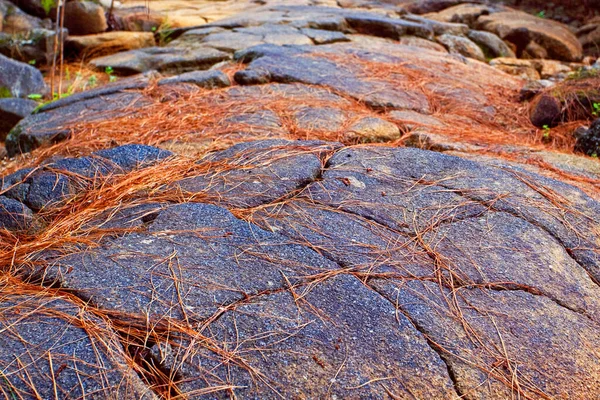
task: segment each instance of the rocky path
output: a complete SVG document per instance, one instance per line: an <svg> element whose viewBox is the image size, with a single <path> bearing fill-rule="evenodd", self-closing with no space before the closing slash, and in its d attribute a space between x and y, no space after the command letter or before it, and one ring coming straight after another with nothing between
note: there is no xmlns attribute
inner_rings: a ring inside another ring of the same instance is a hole
<svg viewBox="0 0 600 400"><path fill-rule="evenodd" d="M572 154L573 139L532 126L523 98L524 79L484 63L491 48L475 43L483 37L516 56L534 43L562 59L555 64L578 69L583 53L571 36L541 28L523 48L508 45L513 26L496 13L509 13L473 3L459 15L429 1L396 6L386 2L251 2L241 11L239 2L209 2L185 2L184 16L204 25L168 29L169 43L95 58L91 64L119 75L116 82L49 103L21 121L5 139L11 159L3 163L0 206L0 392L8 399L215 399L219 398L284 399L596 399L600 397L600 167L596 158ZM482 32L469 26L469 19L484 17L494 27ZM161 2L161 11L182 10L182 2ZM545 70L529 65L537 75Z"/></svg>

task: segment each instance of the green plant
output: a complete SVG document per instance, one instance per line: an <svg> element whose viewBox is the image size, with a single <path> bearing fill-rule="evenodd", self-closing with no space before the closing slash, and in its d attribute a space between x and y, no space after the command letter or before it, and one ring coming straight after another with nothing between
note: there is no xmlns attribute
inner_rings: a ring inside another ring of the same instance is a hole
<svg viewBox="0 0 600 400"><path fill-rule="evenodd" d="M107 66L105 69L105 73L109 76L109 82L114 82L118 79L117 78L114 74L114 70L111 66Z"/></svg>
<svg viewBox="0 0 600 400"><path fill-rule="evenodd" d="M51 10L56 7L56 0L41 0L41 5L47 15L49 15Z"/></svg>
<svg viewBox="0 0 600 400"><path fill-rule="evenodd" d="M592 115L596 117L599 115L600 115L600 103L594 102L592 105Z"/></svg>
<svg viewBox="0 0 600 400"><path fill-rule="evenodd" d="M536 15L537 17L542 18L546 18L545 10L543 10L539 11Z"/></svg>
<svg viewBox="0 0 600 400"><path fill-rule="evenodd" d="M27 97L32 100L41 100L43 98L42 94L29 94Z"/></svg>
<svg viewBox="0 0 600 400"><path fill-rule="evenodd" d="M93 75L88 78L88 85L92 88L96 87L97 85L97 79L96 75Z"/></svg>
<svg viewBox="0 0 600 400"><path fill-rule="evenodd" d="M158 35L158 39L159 45L164 45L171 41L170 35L171 36L173 32L171 24L167 18L165 18L157 29L155 29Z"/></svg>
<svg viewBox="0 0 600 400"><path fill-rule="evenodd" d="M550 129L549 125L542 125L544 126L542 128L544 132L542 136L542 140L545 142L547 142L551 140L551 127Z"/></svg>
<svg viewBox="0 0 600 400"><path fill-rule="evenodd" d="M29 59L28 64L32 65L36 65L36 60L34 59L31 60L30 61Z"/></svg>

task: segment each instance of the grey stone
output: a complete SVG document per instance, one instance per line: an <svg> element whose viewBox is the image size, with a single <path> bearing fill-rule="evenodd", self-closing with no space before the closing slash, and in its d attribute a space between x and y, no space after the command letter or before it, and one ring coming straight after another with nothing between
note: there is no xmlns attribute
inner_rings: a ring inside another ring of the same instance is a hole
<svg viewBox="0 0 600 400"><path fill-rule="evenodd" d="M87 121L102 121L129 113L128 107L135 102L139 106L149 103L149 100L139 93L118 91L114 93L103 95L104 90L100 87L99 91L100 95L95 97L87 98L90 94L83 91L79 101L67 98L56 101L61 103L56 105L50 104L42 108L41 112L29 116L20 121L11 131L6 139L6 148L9 156L29 152L36 148L58 142L70 137L71 129L65 125L64 115L73 116L68 120L71 124ZM76 94L68 97L80 97ZM60 104L65 105L60 108Z"/></svg>
<svg viewBox="0 0 600 400"><path fill-rule="evenodd" d="M424 95L420 92L400 89L392 89L382 81L375 79L360 78L349 70L345 68L340 68L337 63L328 59L324 56L312 55L310 51L295 47L277 47L270 45L265 45L251 48L243 52L237 53L235 57L240 60L252 59L247 70L237 72L236 81L243 81L247 74L259 74L263 80L268 76L270 81L283 83L298 82L309 84L326 86L360 100L372 107L377 109L394 108L404 108L428 111L429 105Z"/></svg>
<svg viewBox="0 0 600 400"><path fill-rule="evenodd" d="M288 282L295 283L304 275L332 270L336 266L308 248L288 243L288 239L265 231L256 226L237 219L228 211L217 206L197 203L187 203L172 206L162 211L148 227L148 232L134 233L112 240L110 246L102 247L91 253L74 254L56 261L45 273L45 281L55 281L103 309L136 314L146 313L153 320L172 318L194 325L218 312L220 307L256 294L285 287Z"/></svg>
<svg viewBox="0 0 600 400"><path fill-rule="evenodd" d="M12 128L22 119L29 115L37 107L38 103L32 100L15 98L8 98L6 99L0 99L0 140L4 140Z"/></svg>
<svg viewBox="0 0 600 400"><path fill-rule="evenodd" d="M490 32L472 30L468 32L468 38L480 46L483 50L487 58L505 57L516 58L515 54L508 46L505 42L496 35Z"/></svg>
<svg viewBox="0 0 600 400"><path fill-rule="evenodd" d="M216 88L227 87L231 85L229 77L221 71L214 70L210 71L194 71L171 77L162 79L157 83L160 85L171 84L190 83L207 89Z"/></svg>
<svg viewBox="0 0 600 400"><path fill-rule="evenodd" d="M150 400L157 399L149 387L145 385L130 366L132 362L123 349L118 336L104 321L63 297L52 297L42 294L16 294L25 291L25 287L9 287L2 285L3 296L0 305L0 328L3 332L0 338L0 367L3 377L0 381L0 390L10 397L27 399L60 397L137 399Z"/></svg>
<svg viewBox="0 0 600 400"><path fill-rule="evenodd" d="M173 47L169 48L152 47L143 49L129 51L93 59L90 63L94 67L103 71L109 66L118 74L128 75L145 72L153 70L162 71L185 71L201 69L207 69L219 62L230 59L230 55L226 53L210 47L196 47L193 49L185 49Z"/></svg>
<svg viewBox="0 0 600 400"><path fill-rule="evenodd" d="M64 25L72 35L84 35L100 33L106 31L108 27L104 9L101 5L99 5L92 1L72 1L65 4L64 15Z"/></svg>
<svg viewBox="0 0 600 400"><path fill-rule="evenodd" d="M92 154L105 159L117 165L122 172L127 172L152 165L173 155L171 152L150 146L137 144L131 144L98 151Z"/></svg>
<svg viewBox="0 0 600 400"><path fill-rule="evenodd" d="M437 37L437 41L442 44L447 48L450 53L460 54L466 57L473 58L480 61L485 61L485 56L483 52L479 46L472 41L465 37L448 34L444 34Z"/></svg>
<svg viewBox="0 0 600 400"><path fill-rule="evenodd" d="M32 225L33 219L33 214L31 210L19 201L4 196L0 196L0 229L5 229L11 231L27 230Z"/></svg>
<svg viewBox="0 0 600 400"><path fill-rule="evenodd" d="M41 73L35 68L27 64L13 60L0 54L0 90L9 92L11 96L24 98L31 94L44 94L47 89Z"/></svg>
<svg viewBox="0 0 600 400"><path fill-rule="evenodd" d="M308 36L316 45L326 44L349 41L350 39L345 35L341 32L332 31L317 29L308 28L304 28L300 30L304 35Z"/></svg>
<svg viewBox="0 0 600 400"><path fill-rule="evenodd" d="M234 392L237 397L269 399L298 397L302 398L347 397L350 393L357 398L380 398L390 391L398 398L406 397L458 399L444 364L422 336L402 314L395 314L394 307L375 292L368 289L357 279L348 275L339 275L311 288L297 287L298 293L303 293L304 301L298 302L290 292L268 294L225 313L208 327L215 343L228 349L227 343L235 342L239 354L244 354L245 368L234 362L232 367L225 366L223 355L206 351L195 338L189 337L173 346L156 349L154 353L163 366L180 379L178 385L183 392L194 393L229 380L235 387ZM364 383L386 375L385 387ZM262 379L253 379L250 370L261 371ZM201 379L205 367L213 372L208 379ZM226 396L216 393L219 398Z"/></svg>
<svg viewBox="0 0 600 400"><path fill-rule="evenodd" d="M174 184L183 192L206 195L220 204L235 207L253 207L281 199L315 180L321 174L321 164L320 155L332 150L340 145L321 142L292 142L281 140L268 140L238 144L222 152L218 152L203 160L206 166L206 173L196 177L185 179Z"/></svg>

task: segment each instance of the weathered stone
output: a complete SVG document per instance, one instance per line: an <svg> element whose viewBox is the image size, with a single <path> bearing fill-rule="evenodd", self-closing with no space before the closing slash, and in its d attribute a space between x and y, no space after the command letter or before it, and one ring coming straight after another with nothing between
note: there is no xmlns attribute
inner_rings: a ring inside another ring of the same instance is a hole
<svg viewBox="0 0 600 400"><path fill-rule="evenodd" d="M534 41L530 41L521 53L521 57L525 59L545 59L549 57L548 51L543 47L538 44Z"/></svg>
<svg viewBox="0 0 600 400"><path fill-rule="evenodd" d="M500 70L512 75L518 76L524 79L531 80L538 80L541 78L537 70L531 61L527 60L522 60L514 58L506 58L502 57L491 60L490 65Z"/></svg>
<svg viewBox="0 0 600 400"><path fill-rule="evenodd" d="M449 7L435 13L426 14L425 16L438 21L458 23L466 24L471 27L474 27L478 18L483 15L488 15L492 12L496 11L495 8L488 5L468 3L464 4L460 4Z"/></svg>
<svg viewBox="0 0 600 400"><path fill-rule="evenodd" d="M437 37L436 40L447 48L450 53L460 54L466 57L473 58L480 61L485 61L485 56L483 52L479 46L467 38L465 37L448 34L444 34Z"/></svg>
<svg viewBox="0 0 600 400"><path fill-rule="evenodd" d="M118 166L121 172L126 172L152 165L173 155L171 152L154 147L145 145L131 144L98 151L93 154L107 160L108 160Z"/></svg>
<svg viewBox="0 0 600 400"><path fill-rule="evenodd" d="M103 7L91 1L70 1L65 4L64 13L64 26L68 29L70 34L77 35L83 35L94 34L106 31L108 27Z"/></svg>
<svg viewBox="0 0 600 400"><path fill-rule="evenodd" d="M530 106L530 119L533 125L539 128L543 128L544 126L553 127L557 125L560 121L562 113L562 106L560 101L552 95L546 94L542 94L533 101Z"/></svg>
<svg viewBox="0 0 600 400"><path fill-rule="evenodd" d="M46 92L46 86L41 73L33 67L27 64L12 60L0 54L0 91L9 93L14 97L26 97L30 94L42 94Z"/></svg>
<svg viewBox="0 0 600 400"><path fill-rule="evenodd" d="M312 40L316 45L326 44L349 41L350 40L347 36L340 32L331 31L316 29L306 28L302 28L301 32Z"/></svg>
<svg viewBox="0 0 600 400"><path fill-rule="evenodd" d="M509 382L514 375L514 367L518 368L521 384L518 390L524 395L535 397L542 393L546 396L559 397L569 394L584 398L593 398L597 389L597 325L584 316L565 308L545 296L530 294L526 290L498 291L477 288L451 289L440 289L438 282L425 282L402 280L381 280L372 283L379 290L419 327L438 347L454 376L456 389L467 398L505 399L515 393ZM548 358L561 367L547 365ZM573 360L583 360L581 364Z"/></svg>
<svg viewBox="0 0 600 400"><path fill-rule="evenodd" d="M587 155L592 156L598 157L600 153L600 119L596 119L591 125L589 129L582 129L575 134L576 140L575 150L583 153Z"/></svg>
<svg viewBox="0 0 600 400"><path fill-rule="evenodd" d="M523 35L528 36L524 39L525 45L532 39L547 50L550 57L554 59L569 61L579 61L583 57L582 46L573 33L564 25L554 21L537 17L521 12L510 11L512 12L501 12L479 17L478 22L482 29L496 33L501 38L513 42L520 40Z"/></svg>
<svg viewBox="0 0 600 400"><path fill-rule="evenodd" d="M367 117L358 121L347 129L349 130L344 135L345 139L351 142L368 143L389 142L399 139L401 135L400 129L395 124L380 118L371 117Z"/></svg>
<svg viewBox="0 0 600 400"><path fill-rule="evenodd" d="M155 45L154 33L150 32L120 32L115 31L111 32L105 32L97 34L80 36L69 36L65 42L65 48L67 52L72 52L85 55L97 53L109 54L124 51L151 47Z"/></svg>
<svg viewBox="0 0 600 400"><path fill-rule="evenodd" d="M437 118L432 116L422 114L414 111L406 110L394 110L389 113L389 118L396 122L400 125L402 129L406 131L410 131L422 126L443 127L444 123Z"/></svg>
<svg viewBox="0 0 600 400"><path fill-rule="evenodd" d="M230 55L210 47L198 47L192 50L188 50L176 48L169 48L151 47L138 50L133 50L125 52L94 59L89 63L98 69L103 70L110 66L117 74L129 75L153 70L162 71L183 71L201 69L207 69L219 62L230 59Z"/></svg>
<svg viewBox="0 0 600 400"><path fill-rule="evenodd" d="M15 60L37 65L47 64L51 59L53 53L54 43L56 35L55 31L41 28L37 28L30 31L16 34L12 34L0 33L0 53ZM58 36L60 47L60 38L64 39L67 35L66 29L63 29L63 34Z"/></svg>
<svg viewBox="0 0 600 400"><path fill-rule="evenodd" d="M344 122L347 120L347 116L345 112L338 108L326 107L308 107L302 107L294 113L294 120L297 128L304 131L317 131L335 133L340 131L343 127Z"/></svg>
<svg viewBox="0 0 600 400"><path fill-rule="evenodd" d="M532 63L536 68L539 72L542 79L547 79L553 77L558 77L561 75L565 76L571 72L571 68L567 65L558 61L552 60L532 60Z"/></svg>
<svg viewBox="0 0 600 400"><path fill-rule="evenodd" d="M33 217L33 213L27 206L16 200L4 196L0 196L0 229L5 229L11 231L27 230L32 225Z"/></svg>
<svg viewBox="0 0 600 400"><path fill-rule="evenodd" d="M139 105L147 104L148 100L138 93L129 93L117 91L111 88L99 88L98 97L87 98L91 93L84 92L59 100L61 106L50 103L47 108L43 108L37 113L23 119L12 130L6 138L6 148L9 156L29 152L36 148L58 142L68 138L71 134L71 129L65 126L60 116L66 114L74 116L71 122L100 121L129 113L127 107L135 102ZM108 94L103 93L102 89L109 90ZM78 94L82 96L79 100L75 101Z"/></svg>
<svg viewBox="0 0 600 400"><path fill-rule="evenodd" d="M219 204L236 207L253 207L278 200L313 181L321 174L321 154L334 149L339 145L322 142L303 142L299 143L280 140L268 140L238 144L225 151L219 152L203 160L207 167L206 173L196 177L185 179L174 184L184 192L202 194L215 197Z"/></svg>
<svg viewBox="0 0 600 400"><path fill-rule="evenodd" d="M404 36L399 39L400 44L408 46L412 46L425 48L431 50L447 53L447 49L443 46L435 42L421 38L413 36Z"/></svg>
<svg viewBox="0 0 600 400"><path fill-rule="evenodd" d="M15 98L8 98L6 99L0 99L0 140L4 141L9 131L22 119L29 115L38 105L38 103L32 100Z"/></svg>
<svg viewBox="0 0 600 400"><path fill-rule="evenodd" d="M340 275L316 285L303 296L307 302L297 303L293 295L287 292L276 293L262 296L253 302L241 304L234 310L226 312L210 328L214 341L222 347L234 340L249 367L262 373L263 379L255 380L247 369L235 366L231 383L240 389L234 389L236 396L272 399L281 396L288 398L318 398L330 396L337 398L352 396L359 398L382 397L391 392L398 398L410 397L458 399L445 366L420 334L403 315L394 315L394 307L375 292L368 289L357 279L348 275ZM166 347L155 351L157 359L163 361L163 367L182 377L178 385L183 392L190 393L207 389L227 379L228 371L220 355L205 351L193 342L193 337L165 351ZM207 380L201 378L203 368L209 365L214 375ZM385 375L386 386L364 384ZM364 346L364 342L371 342L373 346ZM423 379L431 384L422 385ZM367 358L373 363L364 363Z"/></svg>
<svg viewBox="0 0 600 400"><path fill-rule="evenodd" d="M504 41L503 41L496 35L492 33L483 31L471 30L467 35L469 39L470 39L482 48L487 59L488 58L494 58L501 57L516 58L515 54Z"/></svg>
<svg viewBox="0 0 600 400"><path fill-rule="evenodd" d="M193 84L207 89L216 88L227 87L231 85L231 81L227 75L220 71L213 70L211 71L193 71L172 77L161 79L158 83L158 85L188 83Z"/></svg>
<svg viewBox="0 0 600 400"><path fill-rule="evenodd" d="M0 329L4 332L0 339L0 367L3 377L0 383L0 390L17 398L54 398L59 396L87 398L109 398L153 400L157 398L148 386L144 384L131 367L132 361L125 353L117 335L103 320L63 297L52 297L41 292L37 294L22 294L18 292L31 293L31 288L2 285L3 294L0 304Z"/></svg>
<svg viewBox="0 0 600 400"><path fill-rule="evenodd" d="M111 241L111 245L98 250L96 254L86 253L74 254L55 263L46 272L45 281L57 281L103 309L136 314L146 314L154 321L170 318L194 324L219 312L219 308L256 294L286 287L287 283L298 282L301 276L333 270L336 266L308 248L288 243L288 239L262 230L256 226L237 219L226 210L216 206L197 203L186 203L172 206L162 211L148 227L148 232L132 234ZM100 270L104 271L101 276L96 273Z"/></svg>
<svg viewBox="0 0 600 400"><path fill-rule="evenodd" d="M327 86L362 100L373 108L404 108L428 111L429 107L427 100L423 94L415 91L403 90L392 90L381 81L370 79L359 79L350 71L338 68L338 64L322 56L313 55L309 52L299 48L277 47L267 45L254 47L246 51L237 53L235 57L240 60L247 60L252 59L247 69L236 74L236 82L244 81L248 74L259 75L261 79L284 83L295 82Z"/></svg>

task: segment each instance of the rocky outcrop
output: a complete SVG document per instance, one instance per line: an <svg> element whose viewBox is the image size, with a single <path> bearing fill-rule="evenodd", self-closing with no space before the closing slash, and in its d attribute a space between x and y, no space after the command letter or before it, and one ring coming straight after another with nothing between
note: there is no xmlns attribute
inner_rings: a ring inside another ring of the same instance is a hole
<svg viewBox="0 0 600 400"><path fill-rule="evenodd" d="M46 86L41 73L35 68L27 64L15 61L0 54L0 91L2 91L2 97L19 97L23 98L31 94L42 94L46 92Z"/></svg>
<svg viewBox="0 0 600 400"><path fill-rule="evenodd" d="M153 398L402 398L445 399L572 398L591 400L600 397L600 239L597 225L600 166L594 157L572 154L573 146L596 145L597 124L569 139L565 129L583 121L572 112L580 89L592 100L596 79L591 65L561 84L557 80L575 66L565 62L497 58L487 65L489 56L537 51L547 44L537 39L503 41L500 36L471 26L506 9L467 9L461 17L436 20L408 13L394 4L358 1L310 3L302 0L292 5L247 3L247 11L201 26L158 31L158 45L95 59L95 67L125 74L157 69L161 72L126 78L49 103L19 122L7 137L7 151L15 158L2 164L0 198L0 326L0 389L10 397ZM403 2L413 12L439 12L458 1ZM210 2L212 8L227 14L241 2ZM535 83L504 73L510 69L535 76ZM585 119L596 111L587 104Z"/></svg>

